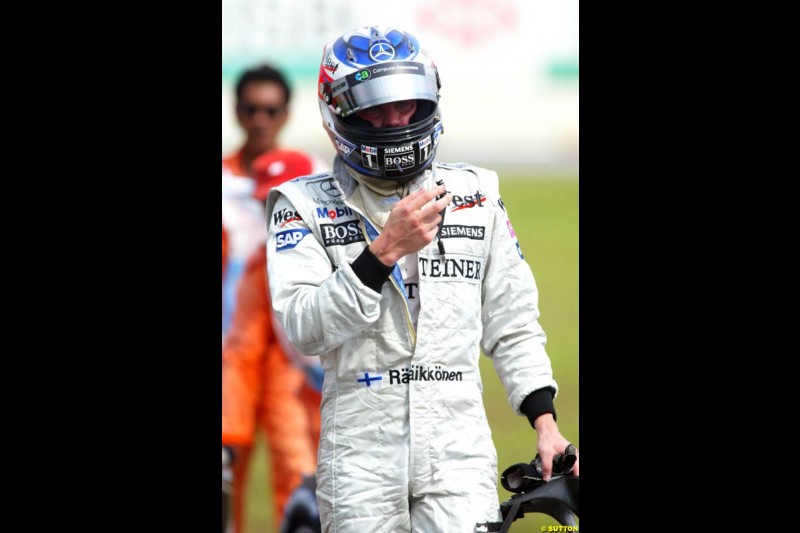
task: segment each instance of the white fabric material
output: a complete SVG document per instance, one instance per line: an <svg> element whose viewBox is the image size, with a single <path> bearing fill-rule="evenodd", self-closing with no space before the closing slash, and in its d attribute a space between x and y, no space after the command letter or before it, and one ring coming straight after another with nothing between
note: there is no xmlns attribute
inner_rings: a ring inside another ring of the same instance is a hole
<svg viewBox="0 0 800 533"><path fill-rule="evenodd" d="M430 183L431 170L427 170L414 179L406 183L399 183L394 181L366 176L346 166L340 159L336 158L334 165L335 171L339 173L346 172L360 185L355 187L348 201L368 218L379 231L383 229L394 205L403 198L423 187L426 181ZM402 258L397 263L404 281L412 324L416 328L419 311L419 298L417 297L418 275L417 254L413 253Z"/></svg>
<svg viewBox="0 0 800 533"><path fill-rule="evenodd" d="M496 454L484 410L478 361L480 348L492 361L516 413L523 399L534 390L557 386L544 348L546 337L538 322L538 292L530 268L522 258L499 195L497 174L472 166L439 164L417 185L431 188L441 178L454 198L445 215L442 257L435 240L418 253L418 317L414 327L403 291L390 275L379 294L363 284L350 266L368 244L363 207L351 201L361 185L345 172L299 178L273 189L267 201L268 213L297 212L302 218L280 228L270 224L267 251L272 303L289 339L305 354L319 355L325 374L322 393L322 426L316 487L324 532L474 532L475 523L498 520Z"/></svg>
<svg viewBox="0 0 800 533"><path fill-rule="evenodd" d="M415 253L402 257L397 263L405 283L405 289L409 307L412 323L416 330L419 311L418 283L419 281L418 266L418 255Z"/></svg>

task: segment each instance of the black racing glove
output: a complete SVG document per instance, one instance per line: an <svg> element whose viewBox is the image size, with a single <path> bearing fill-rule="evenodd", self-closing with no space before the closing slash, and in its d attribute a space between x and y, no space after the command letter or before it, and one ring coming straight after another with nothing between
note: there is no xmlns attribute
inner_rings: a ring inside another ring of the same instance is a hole
<svg viewBox="0 0 800 533"><path fill-rule="evenodd" d="M527 492L544 483L543 476L542 460L538 452L534 459L529 463L521 463L510 466L501 474L501 483L504 488L510 492L517 493L522 493ZM553 460L552 476L563 475L570 475L577 460L577 454L574 445L570 444L566 447L564 454L557 454Z"/></svg>

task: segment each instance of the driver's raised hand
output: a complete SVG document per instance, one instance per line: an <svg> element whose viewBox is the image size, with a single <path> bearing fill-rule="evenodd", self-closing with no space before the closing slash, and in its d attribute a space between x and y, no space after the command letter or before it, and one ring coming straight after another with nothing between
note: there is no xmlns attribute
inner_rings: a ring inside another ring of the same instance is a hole
<svg viewBox="0 0 800 533"><path fill-rule="evenodd" d="M445 186L441 185L428 190L421 189L411 194L394 205L382 232L369 246L370 251L386 266L392 266L403 256L417 252L430 243L437 233L438 225L441 220L440 212L449 204L452 198L449 193L439 200L431 202L435 197L445 193Z"/></svg>

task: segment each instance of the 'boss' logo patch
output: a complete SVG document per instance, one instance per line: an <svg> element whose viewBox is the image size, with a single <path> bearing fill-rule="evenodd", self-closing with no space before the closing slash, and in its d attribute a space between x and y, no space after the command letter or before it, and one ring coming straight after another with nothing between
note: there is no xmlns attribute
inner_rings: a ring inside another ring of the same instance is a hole
<svg viewBox="0 0 800 533"><path fill-rule="evenodd" d="M366 241L357 221L348 221L338 224L320 224L320 228L322 232L324 245L327 247L334 246L351 244L357 242Z"/></svg>

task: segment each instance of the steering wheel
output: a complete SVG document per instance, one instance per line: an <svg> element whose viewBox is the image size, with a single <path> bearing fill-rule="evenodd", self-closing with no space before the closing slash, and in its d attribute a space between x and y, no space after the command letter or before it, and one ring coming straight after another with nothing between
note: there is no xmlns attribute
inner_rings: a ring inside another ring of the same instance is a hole
<svg viewBox="0 0 800 533"><path fill-rule="evenodd" d="M501 476L501 482L504 488L516 494L500 505L503 521L476 524L476 532L492 532L507 533L514 521L528 513L541 513L549 515L562 525L577 526L576 519L579 515L579 477L572 475L572 469L577 457L575 448L570 444L566 449L564 454L558 454L553 460L553 475L549 483L542 480L542 464L538 454L530 464L520 463L508 467Z"/></svg>

